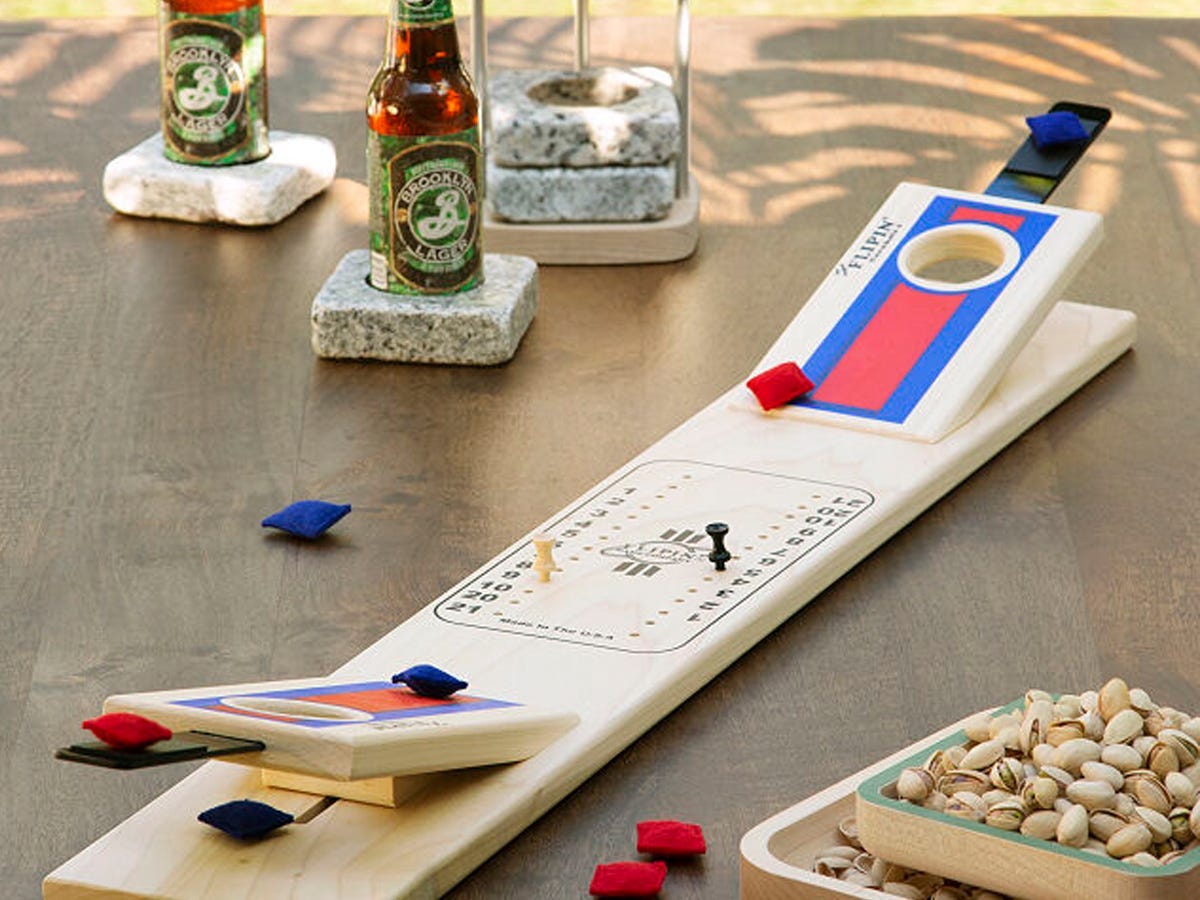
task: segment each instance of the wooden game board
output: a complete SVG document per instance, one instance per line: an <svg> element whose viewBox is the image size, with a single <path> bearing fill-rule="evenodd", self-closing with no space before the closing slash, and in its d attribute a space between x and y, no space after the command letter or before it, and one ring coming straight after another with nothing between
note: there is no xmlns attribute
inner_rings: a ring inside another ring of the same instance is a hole
<svg viewBox="0 0 1200 900"><path fill-rule="evenodd" d="M227 761L271 770L347 782L516 761L532 755L578 722L573 712L544 710L511 701L462 693L443 699L424 697L388 681L353 679L303 679L112 696L105 701L105 712L129 712L146 716L175 731L189 729L264 742L265 751L228 757ZM325 785L322 790L341 795L337 786Z"/></svg>
<svg viewBox="0 0 1200 900"><path fill-rule="evenodd" d="M336 672L338 678L377 678L419 645L427 661L468 679L484 695L577 712L581 723L524 763L411 777L395 810L340 800L258 844L236 844L195 821L196 813L221 801L252 795L284 808L313 803L290 791L263 788L246 768L211 762L51 874L45 881L45 897L438 897L643 732L1131 346L1135 328L1133 314L1061 302L1050 306L1066 277L1096 240L1094 216L947 192L1015 215L1036 210L1056 218L1076 248L1066 256L1039 254L1035 246L1004 279L1037 264L1026 285L1036 295L1009 332L1013 347L987 347L986 364L952 367L952 403L941 375L923 385L917 404L930 397L937 422L917 434L884 433L857 415L762 415L739 384ZM548 584L533 569L533 535L547 531L557 537L560 569ZM719 573L698 536L714 520L730 525L727 546L735 556ZM814 336L792 327L763 363L796 358L803 364ZM889 249L869 265L881 266L915 234L912 217L904 218ZM838 266L854 261L877 224L872 221Z"/></svg>

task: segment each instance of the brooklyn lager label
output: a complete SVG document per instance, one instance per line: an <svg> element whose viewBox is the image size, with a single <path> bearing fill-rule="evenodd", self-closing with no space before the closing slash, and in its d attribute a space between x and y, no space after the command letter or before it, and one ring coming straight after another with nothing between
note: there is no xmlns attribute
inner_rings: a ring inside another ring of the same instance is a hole
<svg viewBox="0 0 1200 900"><path fill-rule="evenodd" d="M479 243L479 201L478 190L479 152L475 128L463 133L433 137L394 137L369 132L368 164L372 181L371 240L371 282L374 287L396 293L433 294L466 291L481 283L482 252Z"/></svg>
<svg viewBox="0 0 1200 900"><path fill-rule="evenodd" d="M250 161L267 156L266 97L261 11L258 7L249 7L234 14L203 16L192 14L167 21L162 39L163 127L166 156L176 161L215 165Z"/></svg>

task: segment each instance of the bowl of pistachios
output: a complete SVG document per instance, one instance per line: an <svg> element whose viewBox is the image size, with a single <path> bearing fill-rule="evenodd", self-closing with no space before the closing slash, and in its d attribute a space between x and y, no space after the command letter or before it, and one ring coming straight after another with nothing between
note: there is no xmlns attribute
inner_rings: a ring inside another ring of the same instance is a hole
<svg viewBox="0 0 1200 900"><path fill-rule="evenodd" d="M1029 900L1079 898L1119 900L1196 900L1200 893L1200 718L1154 702L1147 693L1115 677L1093 692L1056 695L1033 689L1014 703L967 718L957 732L861 782L854 802L859 838L867 850L894 863L936 873Z"/></svg>

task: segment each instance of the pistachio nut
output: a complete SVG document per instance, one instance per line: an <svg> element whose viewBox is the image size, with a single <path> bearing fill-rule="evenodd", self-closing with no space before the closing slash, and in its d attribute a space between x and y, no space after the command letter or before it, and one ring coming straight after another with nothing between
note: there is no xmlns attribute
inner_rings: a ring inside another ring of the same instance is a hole
<svg viewBox="0 0 1200 900"><path fill-rule="evenodd" d="M1081 776L1086 779L1108 781L1118 792L1124 785L1124 775L1115 767L1100 761L1087 761L1080 766Z"/></svg>
<svg viewBox="0 0 1200 900"><path fill-rule="evenodd" d="M1049 702L1053 707L1053 695L1046 691L1038 689L1031 689L1025 692L1025 708L1028 709L1034 702Z"/></svg>
<svg viewBox="0 0 1200 900"><path fill-rule="evenodd" d="M1026 809L1019 799L1012 799L996 803L988 809L985 818L986 824L1007 831L1015 831L1019 829L1026 816Z"/></svg>
<svg viewBox="0 0 1200 900"><path fill-rule="evenodd" d="M1184 807L1178 807L1171 810L1168 816L1168 819L1172 827L1172 837L1176 842L1185 843L1193 838L1189 823L1190 810Z"/></svg>
<svg viewBox="0 0 1200 900"><path fill-rule="evenodd" d="M1184 731L1189 736L1195 740L1200 742L1200 717L1193 717L1188 719L1181 725L1180 730Z"/></svg>
<svg viewBox="0 0 1200 900"><path fill-rule="evenodd" d="M1038 776L1051 778L1058 784L1060 791L1064 791L1075 779L1070 773L1054 765L1041 766Z"/></svg>
<svg viewBox="0 0 1200 900"><path fill-rule="evenodd" d="M1134 865L1151 868L1156 867L1161 865L1160 859L1150 852L1143 851L1134 854L1125 858L1124 862Z"/></svg>
<svg viewBox="0 0 1200 900"><path fill-rule="evenodd" d="M1200 840L1200 802L1192 810L1189 820L1189 826L1195 839Z"/></svg>
<svg viewBox="0 0 1200 900"><path fill-rule="evenodd" d="M1006 757L997 761L990 770L990 781L998 788L1014 793L1018 791L1026 776L1024 765L1017 759L1010 757Z"/></svg>
<svg viewBox="0 0 1200 900"><path fill-rule="evenodd" d="M1111 784L1106 781L1096 780L1080 780L1072 783L1066 789L1066 797L1073 802L1084 806L1090 811L1111 808L1115 801L1116 792Z"/></svg>
<svg viewBox="0 0 1200 900"><path fill-rule="evenodd" d="M948 797L944 794L935 790L920 804L925 808L934 810L939 812L944 810Z"/></svg>
<svg viewBox="0 0 1200 900"><path fill-rule="evenodd" d="M1072 694L1063 694L1055 701L1054 706L1055 715L1057 719L1072 719L1080 717L1084 711L1079 696Z"/></svg>
<svg viewBox="0 0 1200 900"><path fill-rule="evenodd" d="M1020 727L1021 715L1015 712L1007 712L993 716L989 723L988 735L988 739L998 739L1000 734L1011 727Z"/></svg>
<svg viewBox="0 0 1200 900"><path fill-rule="evenodd" d="M950 765L947 767L950 769L958 768L961 761L965 756L967 752L967 748L960 745L955 745L945 749L944 753Z"/></svg>
<svg viewBox="0 0 1200 900"><path fill-rule="evenodd" d="M870 875L861 872L853 868L847 872L841 880L846 883L872 889L879 889L882 883L872 879Z"/></svg>
<svg viewBox="0 0 1200 900"><path fill-rule="evenodd" d="M896 783L896 791L898 796L903 799L915 802L923 801L933 790L935 785L935 778L927 769L911 767L903 770L900 774Z"/></svg>
<svg viewBox="0 0 1200 900"><path fill-rule="evenodd" d="M1020 831L1024 836L1045 840L1049 840L1055 836L1058 824L1062 817L1060 813L1054 810L1036 810L1025 817L1020 826Z"/></svg>
<svg viewBox="0 0 1200 900"><path fill-rule="evenodd" d="M1131 744L1142 756L1145 760L1151 748L1157 743L1157 737L1149 735L1144 735L1134 738Z"/></svg>
<svg viewBox="0 0 1200 900"><path fill-rule="evenodd" d="M1130 707L1137 711L1144 717L1153 712L1157 711L1159 707L1153 701L1144 689L1135 687L1129 690L1129 697Z"/></svg>
<svg viewBox="0 0 1200 900"><path fill-rule="evenodd" d="M946 814L979 822L984 821L987 810L986 805L979 795L968 791L961 791L951 795L942 811Z"/></svg>
<svg viewBox="0 0 1200 900"><path fill-rule="evenodd" d="M853 865L852 861L843 857L832 856L834 857L823 857L816 859L813 866L813 870L818 874L829 877L837 878Z"/></svg>
<svg viewBox="0 0 1200 900"><path fill-rule="evenodd" d="M1130 817L1114 810L1099 810L1089 815L1089 831L1095 838L1106 843L1118 831L1130 823Z"/></svg>
<svg viewBox="0 0 1200 900"><path fill-rule="evenodd" d="M1099 761L1102 750L1100 745L1093 741L1083 738L1073 738L1062 743L1057 746L1052 757L1052 764L1074 775L1079 774L1083 762Z"/></svg>
<svg viewBox="0 0 1200 900"><path fill-rule="evenodd" d="M1140 805L1148 807L1164 814L1168 814L1173 805L1164 783L1153 772L1146 770L1137 770L1126 774L1126 785L1125 790Z"/></svg>
<svg viewBox="0 0 1200 900"><path fill-rule="evenodd" d="M853 860L863 852L847 845L835 845L824 848L817 855L817 859L835 857L849 860Z"/></svg>
<svg viewBox="0 0 1200 900"><path fill-rule="evenodd" d="M1152 845L1152 836L1149 828L1145 823L1138 821L1129 824L1120 829L1107 841L1106 848L1111 856L1122 859L1146 850Z"/></svg>
<svg viewBox="0 0 1200 900"><path fill-rule="evenodd" d="M1045 741L1046 732L1054 718L1054 708L1051 701L1040 699L1034 701L1027 706L1020 728L1020 744L1023 751L1028 754L1032 752L1033 748Z"/></svg>
<svg viewBox="0 0 1200 900"><path fill-rule="evenodd" d="M1073 739L1085 737L1085 726L1083 722L1077 719L1066 720L1054 722L1047 728L1045 742L1056 747Z"/></svg>
<svg viewBox="0 0 1200 900"><path fill-rule="evenodd" d="M1143 717L1143 729L1145 733L1152 736L1157 736L1163 730L1169 727L1169 722L1160 711L1155 710L1148 713L1142 713Z"/></svg>
<svg viewBox="0 0 1200 900"><path fill-rule="evenodd" d="M854 816L849 816L840 821L838 825L838 831L847 844L860 850L863 849L858 833L856 822Z"/></svg>
<svg viewBox="0 0 1200 900"><path fill-rule="evenodd" d="M1034 766L1038 768L1052 764L1053 755L1056 748L1046 743L1040 743L1033 747L1030 753L1030 757Z"/></svg>
<svg viewBox="0 0 1200 900"><path fill-rule="evenodd" d="M958 765L958 769L981 770L989 769L998 760L1004 756L1005 748L1001 742L996 740L987 740L970 749Z"/></svg>
<svg viewBox="0 0 1200 900"><path fill-rule="evenodd" d="M1078 848L1082 847L1087 841L1089 836L1089 823L1088 810L1081 805L1075 804L1063 814L1057 825L1056 836L1058 843L1067 846Z"/></svg>
<svg viewBox="0 0 1200 900"><path fill-rule="evenodd" d="M1153 843L1157 844L1165 842L1171 839L1173 831L1172 826L1167 816L1155 810L1140 806L1135 809L1135 817L1145 823L1150 830L1153 839Z"/></svg>
<svg viewBox="0 0 1200 900"><path fill-rule="evenodd" d="M940 792L950 796L961 791L969 791L976 794L982 794L992 787L989 777L985 773L969 769L951 769L937 782L937 787Z"/></svg>
<svg viewBox="0 0 1200 900"><path fill-rule="evenodd" d="M1108 718L1102 741L1106 744L1127 744L1143 734L1143 721L1140 715L1135 711L1126 707Z"/></svg>
<svg viewBox="0 0 1200 900"><path fill-rule="evenodd" d="M939 779L954 767L950 762L948 757L944 750L936 750L927 760L922 767L935 777L935 781ZM1142 764L1139 757L1138 768Z"/></svg>
<svg viewBox="0 0 1200 900"><path fill-rule="evenodd" d="M1159 741L1169 746L1175 751L1181 767L1187 767L1197 762L1200 757L1200 743L1182 730L1174 728L1167 728L1159 732L1158 737Z"/></svg>
<svg viewBox="0 0 1200 900"><path fill-rule="evenodd" d="M1049 777L1039 776L1026 781L1022 787L1020 796L1028 808L1033 809L1039 808L1044 809L1052 808L1060 790L1058 782Z"/></svg>
<svg viewBox="0 0 1200 900"><path fill-rule="evenodd" d="M1167 772L1178 772L1180 768L1180 760L1174 748L1166 742L1160 740L1151 747L1146 759L1146 764L1148 768L1161 778L1165 778Z"/></svg>
<svg viewBox="0 0 1200 900"><path fill-rule="evenodd" d="M1191 778L1180 772L1168 772L1163 780L1166 788L1173 802L1178 806L1191 807L1196 803L1198 790Z"/></svg>
<svg viewBox="0 0 1200 900"><path fill-rule="evenodd" d="M1144 767L1144 760L1141 754L1131 746L1126 744L1116 744L1102 747L1101 761L1112 766L1123 773Z"/></svg>
<svg viewBox="0 0 1200 900"><path fill-rule="evenodd" d="M1106 722L1110 722L1116 714L1131 707L1130 691L1126 683L1121 678L1112 678L1099 690L1097 708L1099 713Z"/></svg>
<svg viewBox="0 0 1200 900"><path fill-rule="evenodd" d="M968 739L977 743L985 742L991 738L991 726L992 716L990 712L980 712L969 717L963 724L963 729Z"/></svg>
<svg viewBox="0 0 1200 900"><path fill-rule="evenodd" d="M1084 736L1090 739L1098 742L1102 740L1105 727L1105 723L1098 713L1091 711L1083 713L1080 720L1084 726Z"/></svg>
<svg viewBox="0 0 1200 900"><path fill-rule="evenodd" d="M1123 791L1116 794L1114 807L1118 812L1131 817L1136 812L1137 803L1131 795Z"/></svg>

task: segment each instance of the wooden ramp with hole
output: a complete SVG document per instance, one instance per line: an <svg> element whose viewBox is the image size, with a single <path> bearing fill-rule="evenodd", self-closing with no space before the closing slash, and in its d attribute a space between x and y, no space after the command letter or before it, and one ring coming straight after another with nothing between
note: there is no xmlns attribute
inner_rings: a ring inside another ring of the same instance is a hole
<svg viewBox="0 0 1200 900"><path fill-rule="evenodd" d="M808 398L780 413L763 414L739 385L477 570L334 674L337 679L377 679L415 657L463 676L480 694L577 714L580 722L523 763L408 776L394 781L395 809L263 786L254 769L211 762L46 877L46 898L427 898L441 895L632 741L1126 350L1133 341L1136 320L1126 312L1054 301L1100 237L1100 220L1092 214L902 184L871 221L756 371L787 359L801 363L817 384ZM245 796L298 812L306 819L256 843L239 844L195 821L200 810ZM990 271L965 283L940 282L929 274L943 258L980 258ZM543 584L533 570L536 534L552 533L559 572ZM726 522L732 558L723 572L711 565L705 527Z"/></svg>

